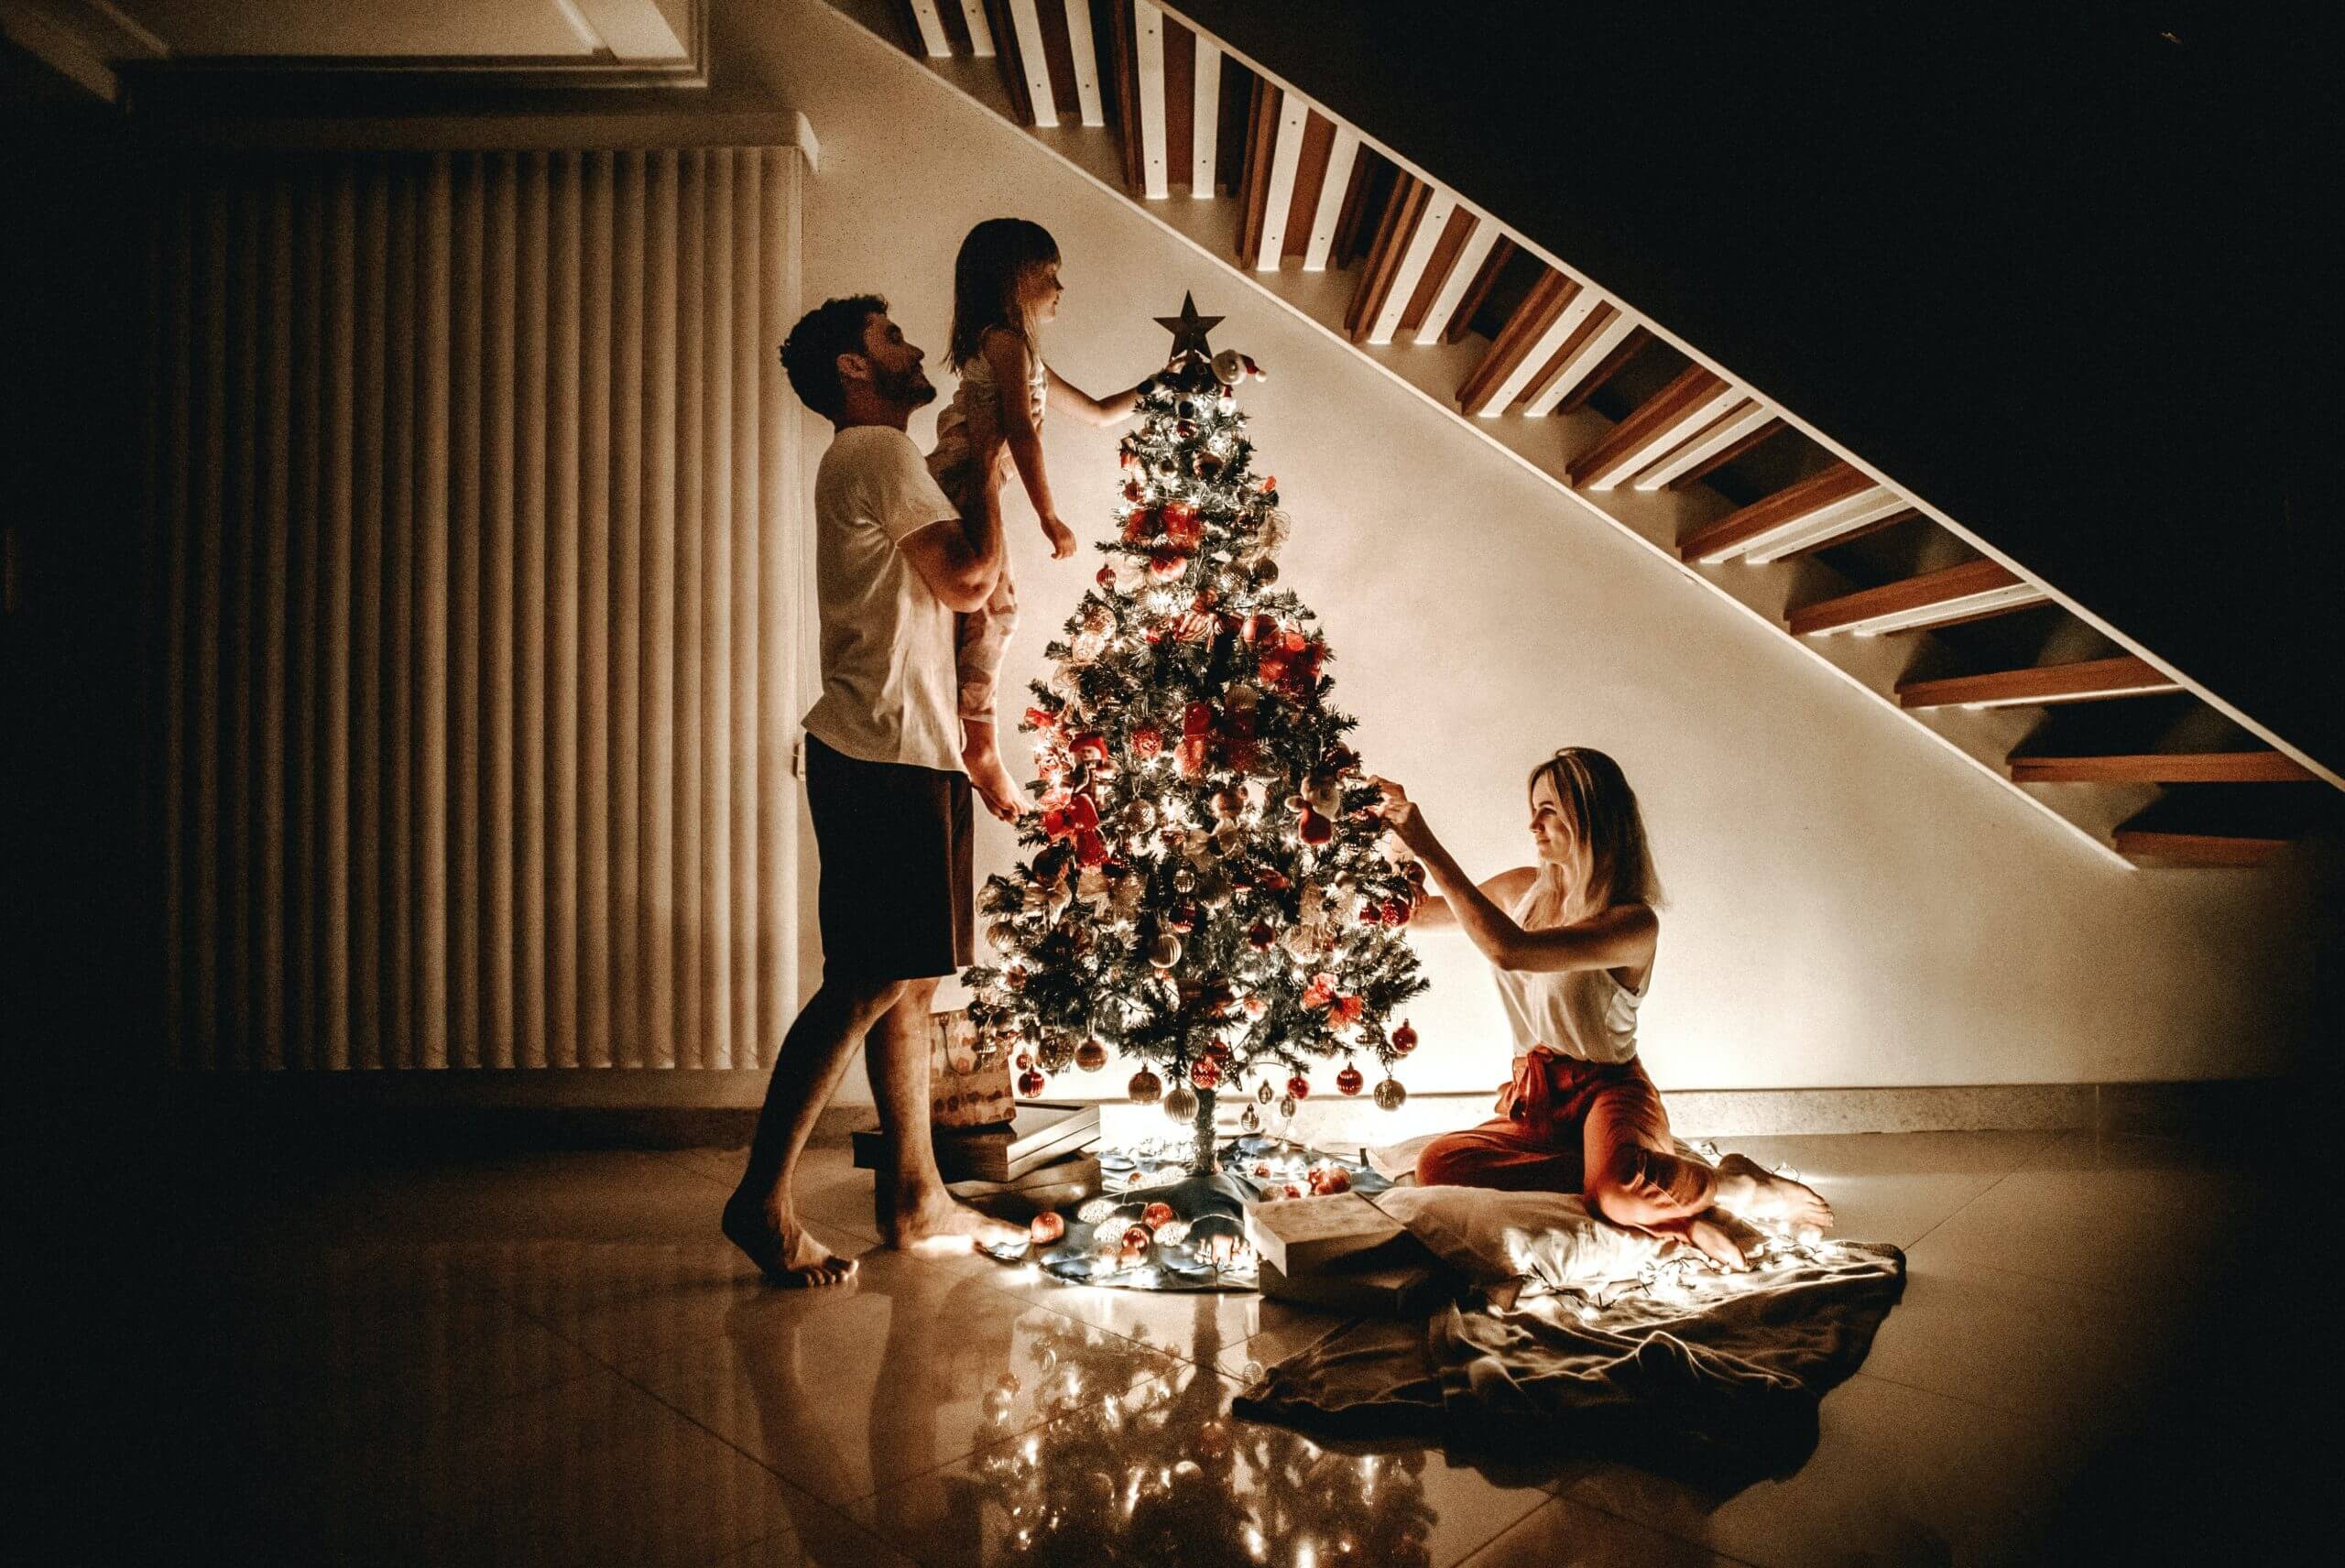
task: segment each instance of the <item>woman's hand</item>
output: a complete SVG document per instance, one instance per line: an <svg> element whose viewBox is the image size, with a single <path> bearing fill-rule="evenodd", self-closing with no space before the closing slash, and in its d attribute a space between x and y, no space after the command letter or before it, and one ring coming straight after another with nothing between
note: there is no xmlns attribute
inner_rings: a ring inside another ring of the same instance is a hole
<svg viewBox="0 0 2345 1568"><path fill-rule="evenodd" d="M1413 801L1410 800L1402 786L1387 779L1372 776L1368 779L1383 792L1383 798L1376 808L1379 815L1406 847L1422 854L1432 838L1421 812Z"/></svg>

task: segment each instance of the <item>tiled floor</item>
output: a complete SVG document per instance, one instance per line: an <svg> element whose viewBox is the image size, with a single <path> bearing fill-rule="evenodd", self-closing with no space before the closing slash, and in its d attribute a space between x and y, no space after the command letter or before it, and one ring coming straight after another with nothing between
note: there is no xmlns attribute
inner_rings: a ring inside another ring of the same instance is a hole
<svg viewBox="0 0 2345 1568"><path fill-rule="evenodd" d="M218 1204L169 1265L180 1324L153 1432L182 1498L153 1535L156 1562L696 1563L1920 1563L2094 1559L2172 1516L2177 1549L2223 1500L2193 1512L2149 1454L2213 1401L2177 1397L2206 1351L2201 1314L2242 1271L2260 1184L2246 1166L2188 1145L2074 1134L1949 1134L1740 1140L1739 1148L1799 1168L1838 1208L1841 1235L1904 1246L1911 1282L1860 1374L1826 1399L1819 1448L1796 1473L1723 1497L1601 1459L1478 1468L1416 1447L1338 1453L1230 1415L1244 1367L1305 1345L1333 1321L1242 1296L1153 1297L1070 1288L982 1259L916 1260L877 1248L867 1181L834 1147L813 1152L802 1202L830 1244L864 1256L860 1281L842 1293L768 1290L715 1236L714 1214L738 1160L725 1151L570 1153L312 1175ZM2233 1432L2208 1432L2247 1475L2263 1417L2252 1400Z"/></svg>

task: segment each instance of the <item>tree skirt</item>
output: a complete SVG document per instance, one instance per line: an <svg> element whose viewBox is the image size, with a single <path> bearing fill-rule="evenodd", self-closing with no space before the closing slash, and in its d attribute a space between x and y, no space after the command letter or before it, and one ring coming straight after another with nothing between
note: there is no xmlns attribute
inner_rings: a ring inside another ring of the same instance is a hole
<svg viewBox="0 0 2345 1568"><path fill-rule="evenodd" d="M1257 1258L1244 1233L1244 1208L1272 1192L1308 1191L1310 1171L1340 1171L1345 1187L1369 1195L1392 1184L1363 1161L1327 1154L1282 1139L1249 1135L1223 1143L1216 1150L1217 1171L1205 1177L1188 1174L1185 1138L1178 1144L1103 1151L1100 1161L1107 1195L1093 1199L1065 1219L1064 1234L1055 1240L983 1249L1004 1264L1032 1264L1066 1282L1151 1291L1251 1291L1258 1285Z"/></svg>

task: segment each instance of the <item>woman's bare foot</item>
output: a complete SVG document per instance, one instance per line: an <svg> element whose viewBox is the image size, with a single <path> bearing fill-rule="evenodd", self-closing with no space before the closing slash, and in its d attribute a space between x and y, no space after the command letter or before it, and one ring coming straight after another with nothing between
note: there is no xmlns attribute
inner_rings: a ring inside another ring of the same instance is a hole
<svg viewBox="0 0 2345 1568"><path fill-rule="evenodd" d="M1715 1208L1685 1222L1685 1237L1691 1245L1721 1267L1731 1271L1747 1271L1751 1266L1746 1251L1747 1228L1735 1224L1731 1216Z"/></svg>
<svg viewBox="0 0 2345 1568"><path fill-rule="evenodd" d="M1805 1184L1773 1173L1740 1153L1728 1153L1719 1161L1716 1205L1743 1219L1779 1222L1795 1232L1805 1229L1824 1230L1834 1223L1833 1211L1822 1196Z"/></svg>
<svg viewBox="0 0 2345 1568"><path fill-rule="evenodd" d="M998 748L989 742L980 745L974 742L965 746L961 757L974 789L988 811L1001 821L1014 822L1020 815L1018 787L1000 759Z"/></svg>
<svg viewBox="0 0 2345 1568"><path fill-rule="evenodd" d="M940 1189L922 1194L899 1194L888 1235L889 1245L896 1248L925 1253L965 1252L979 1247L1011 1247L1027 1241L1027 1229L992 1218L953 1200Z"/></svg>
<svg viewBox="0 0 2345 1568"><path fill-rule="evenodd" d="M722 1220L723 1234L757 1266L769 1281L785 1288L820 1288L845 1283L856 1275L857 1260L834 1255L795 1223L777 1220L758 1205L736 1196L725 1204Z"/></svg>

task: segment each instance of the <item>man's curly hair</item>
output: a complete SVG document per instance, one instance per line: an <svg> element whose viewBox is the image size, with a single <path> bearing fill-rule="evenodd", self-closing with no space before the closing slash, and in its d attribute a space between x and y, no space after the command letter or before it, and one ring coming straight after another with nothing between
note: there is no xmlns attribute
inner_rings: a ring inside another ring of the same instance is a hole
<svg viewBox="0 0 2345 1568"><path fill-rule="evenodd" d="M874 293L828 299L800 320L780 346L780 356L794 391L811 409L835 422L844 413L844 391L836 365L840 354L866 352L865 329L871 317L887 313L888 300Z"/></svg>

